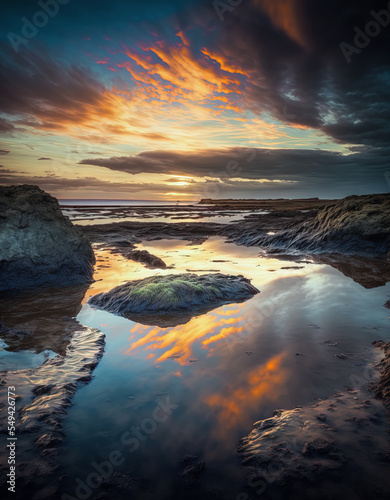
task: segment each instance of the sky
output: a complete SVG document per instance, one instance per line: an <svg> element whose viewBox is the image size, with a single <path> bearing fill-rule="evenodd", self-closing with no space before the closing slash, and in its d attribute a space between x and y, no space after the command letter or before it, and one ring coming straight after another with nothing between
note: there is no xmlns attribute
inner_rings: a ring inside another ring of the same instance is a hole
<svg viewBox="0 0 390 500"><path fill-rule="evenodd" d="M142 0L18 0L4 2L0 25L0 184L35 184L58 198L77 199L197 200L203 198L288 198L309 197L332 198L390 191L390 57L390 2L381 0L214 0Z"/></svg>

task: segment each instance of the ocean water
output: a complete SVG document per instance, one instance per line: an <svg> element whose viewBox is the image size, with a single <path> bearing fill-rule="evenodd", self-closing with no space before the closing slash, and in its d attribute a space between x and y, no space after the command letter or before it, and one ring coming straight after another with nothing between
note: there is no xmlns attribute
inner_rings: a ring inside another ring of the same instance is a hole
<svg viewBox="0 0 390 500"><path fill-rule="evenodd" d="M188 205L192 205L198 203L198 200L117 200L105 199L107 200L99 199L58 199L60 206L78 206L83 207L87 206L102 207L139 206L157 206Z"/></svg>

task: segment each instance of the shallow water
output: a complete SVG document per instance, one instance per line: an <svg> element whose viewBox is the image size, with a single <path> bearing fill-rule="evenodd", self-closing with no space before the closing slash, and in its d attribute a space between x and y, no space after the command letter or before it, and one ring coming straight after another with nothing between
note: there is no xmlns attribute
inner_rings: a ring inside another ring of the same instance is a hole
<svg viewBox="0 0 390 500"><path fill-rule="evenodd" d="M57 354L50 350L39 353L37 353L33 350L22 350L15 352L6 350L9 346L4 342L0 340L0 371L5 370L10 370L12 371L20 369L20 367L30 368L34 368L39 366L47 360L52 358Z"/></svg>
<svg viewBox="0 0 390 500"><path fill-rule="evenodd" d="M80 322L100 329L107 334L106 354L95 372L94 382L80 390L67 420L66 465L74 463L74 473L93 471L90 463L105 460L113 450L119 450L126 459L119 471L129 471L133 477L143 477L148 485L141 482L135 486L136 498L198 498L197 487L188 488L177 475L177 462L187 453L206 460L206 471L201 481L202 487L226 491L227 485L230 499L244 488L244 478L235 456L236 442L249 432L254 421L271 416L275 408L288 408L313 402L315 398L325 398L342 389L363 373L368 362L373 359L369 343L388 334L388 312L382 305L389 294L390 286L367 291L329 266L311 264L295 265L282 260L258 258L258 249L226 244L219 238L211 238L201 246L191 246L180 240L160 240L139 245L160 257L174 269L153 271L104 252L100 256L112 262L112 268L100 268L98 277L103 280L94 284L86 295L106 290L120 281L157 274L210 271L241 274L251 278L262 293L245 303L222 306L179 327L165 329L143 325L100 311L92 310L86 303L78 316ZM177 407L166 421L155 426L150 421L158 398L167 398ZM139 425L143 429L136 452L122 443L124 433ZM346 353L349 359L345 361L334 357L338 353ZM326 340L339 343L337 347L321 345Z"/></svg>
<svg viewBox="0 0 390 500"><path fill-rule="evenodd" d="M267 211L257 210L256 211L230 210L223 211L219 214L213 211L209 212L205 209L206 205L199 207L193 207L185 206L181 211L176 207L172 209L165 207L164 210L151 208L140 210L132 206L128 207L104 208L92 207L71 207L61 206L64 215L69 217L73 222L79 225L104 224L108 224L118 222L136 222L145 221L153 223L158 223L163 222L168 223L181 222L185 223L192 222L204 222L226 224L239 221L250 215L256 214L259 215L268 213Z"/></svg>
<svg viewBox="0 0 390 500"><path fill-rule="evenodd" d="M129 473L134 480L133 491L115 494L115 498L155 499L216 498L209 491L221 492L223 498L258 498L251 492L246 496L244 473L236 458L237 441L249 433L255 421L272 416L274 410L313 403L316 398L326 398L366 377L368 364L379 358L371 349L371 341L388 338L389 312L383 305L390 298L390 285L367 290L330 266L311 263L297 264L282 260L259 257L259 249L224 243L222 238L213 237L202 245L192 245L180 240L159 240L138 245L161 257L171 269L153 271L105 250L97 250L96 282L86 291L79 314L75 299L71 304L69 315L74 311L80 324L99 329L107 335L104 356L93 373L92 382L79 389L68 412L64 429L66 436L59 457L62 473L67 476L62 483L63 492L76 497L77 477L83 481L95 470L94 465L108 460L111 452L119 451L124 463L113 468L114 472ZM88 307L88 297L126 281L156 274L188 272L243 273L262 292L245 303L225 305L179 326L165 329L141 324ZM177 473L178 463L188 453L206 461L206 468L198 484L187 486ZM367 481L377 468L377 464L366 464L365 472ZM65 308L56 297L61 312L51 314L55 318L63 317ZM389 480L383 475L383 488L389 487ZM342 360L334 355L344 353L348 359ZM337 346L324 345L328 339ZM35 302L39 304L39 294L35 292ZM17 306L11 317L17 318ZM99 489L93 489L92 499Z"/></svg>

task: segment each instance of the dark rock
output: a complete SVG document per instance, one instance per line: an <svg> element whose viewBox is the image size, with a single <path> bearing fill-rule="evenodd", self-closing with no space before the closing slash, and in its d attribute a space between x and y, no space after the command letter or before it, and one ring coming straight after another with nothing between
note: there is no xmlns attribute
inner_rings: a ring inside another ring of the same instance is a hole
<svg viewBox="0 0 390 500"><path fill-rule="evenodd" d="M205 460L199 460L197 456L187 455L179 462L179 473L182 479L188 484L192 484L199 479L200 475L204 472L205 468Z"/></svg>
<svg viewBox="0 0 390 500"><path fill-rule="evenodd" d="M303 482L313 484L327 477L337 477L343 481L344 466L348 461L348 466L360 470L363 465L359 462L362 456L374 459L379 452L386 453L387 443L378 432L377 427L379 423L386 426L386 416L378 401L371 404L356 405L356 397L348 393L339 393L325 400L320 400L315 405L296 408L292 410L277 410L273 417L255 423L252 432L238 443L237 451L239 459L247 474L249 485L255 480L264 480L268 485L270 496L272 498L271 488L295 484L298 492ZM369 443L365 440L368 432L371 437ZM374 421L373 416L378 413L378 419Z"/></svg>
<svg viewBox="0 0 390 500"><path fill-rule="evenodd" d="M138 262L145 264L148 268L158 268L163 269L167 267L164 261L158 257L151 254L146 250L134 250L127 254L127 257L132 260Z"/></svg>
<svg viewBox="0 0 390 500"><path fill-rule="evenodd" d="M35 446L45 448L51 448L60 445L63 441L63 437L60 433L50 432L41 436L36 440L35 445Z"/></svg>
<svg viewBox="0 0 390 500"><path fill-rule="evenodd" d="M33 288L40 286L62 286L90 281L93 276L93 267L95 260L92 248L82 229L73 225L68 218L63 216L56 199L35 186L23 185L19 186L0 187L0 290L5 290Z"/></svg>
<svg viewBox="0 0 390 500"><path fill-rule="evenodd" d="M338 342L334 342L330 340L326 340L321 344L323 345L331 347L337 347L339 345Z"/></svg>
<svg viewBox="0 0 390 500"><path fill-rule="evenodd" d="M23 456L27 465L23 468L22 463L18 463L18 478L20 487L24 482L31 484L32 480L45 483L51 480L58 466L56 457L60 452L60 448L64 438L63 427L63 422L73 398L80 384L80 378L87 379L97 362L102 357L105 343L103 333L95 329L79 326L78 330L73 332L72 338L64 356L58 356L48 360L38 368L5 372L5 385L0 392L0 407L5 406L8 399L6 387L13 384L17 387L20 397L16 403L16 409L18 416L17 431L18 435L23 436ZM4 477L9 468L5 463L0 463L1 476ZM60 498L56 495L42 498ZM40 451L37 457L37 447ZM0 426L5 424L5 419ZM27 497L33 498L32 494Z"/></svg>
<svg viewBox="0 0 390 500"><path fill-rule="evenodd" d="M242 276L237 276L217 274L207 274L199 276L194 274L178 274L180 275L153 276L145 279L132 281L119 286L106 293L97 294L88 301L90 305L131 319L142 315L145 321L151 320L151 324L170 326L187 322L190 318L227 303L243 302L259 292L255 287L251 285L250 281Z"/></svg>

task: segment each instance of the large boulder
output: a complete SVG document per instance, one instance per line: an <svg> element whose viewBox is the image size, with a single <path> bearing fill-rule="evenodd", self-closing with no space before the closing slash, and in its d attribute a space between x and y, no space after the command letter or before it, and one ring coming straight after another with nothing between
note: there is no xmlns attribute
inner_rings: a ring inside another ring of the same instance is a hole
<svg viewBox="0 0 390 500"><path fill-rule="evenodd" d="M76 227L62 214L57 200L37 187L28 185L0 187L0 290L6 290L30 288L41 286L62 286L83 283L92 279L95 259L91 245L81 228Z"/></svg>
<svg viewBox="0 0 390 500"><path fill-rule="evenodd" d="M206 274L199 276L195 274L162 275L154 276L140 280L131 281L116 287L106 293L100 293L89 300L89 305L147 324L153 324L163 327L174 326L188 322L192 317L202 314L223 304L241 302L247 300L259 292L246 277L218 274Z"/></svg>

